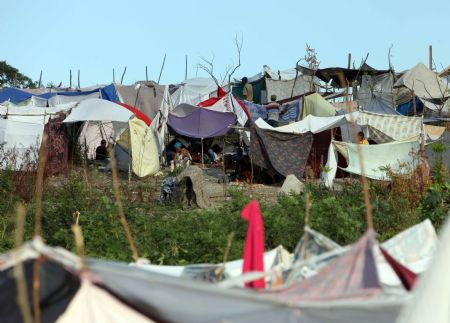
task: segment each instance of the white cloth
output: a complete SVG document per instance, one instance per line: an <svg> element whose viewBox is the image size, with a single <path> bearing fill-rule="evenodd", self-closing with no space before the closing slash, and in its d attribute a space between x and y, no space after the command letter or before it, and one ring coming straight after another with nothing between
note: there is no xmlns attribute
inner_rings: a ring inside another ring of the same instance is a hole
<svg viewBox="0 0 450 323"><path fill-rule="evenodd" d="M436 255L427 272L419 279L418 283L413 292L413 298L409 305L405 307L397 320L397 323L418 323L429 322L450 323L450 277L448 270L450 267L450 221L448 221L442 231Z"/></svg>
<svg viewBox="0 0 450 323"><path fill-rule="evenodd" d="M15 170L27 169L28 167L32 167L37 161L43 133L44 129L44 124L32 123L28 123L0 118L0 144L2 146L3 153L0 157L0 168L4 169L10 167Z"/></svg>
<svg viewBox="0 0 450 323"><path fill-rule="evenodd" d="M192 105L196 105L201 102L209 98L211 93L217 90L217 86L212 78L193 78L187 80L179 85L178 89L174 92L171 96L174 106L178 106L179 104L186 103Z"/></svg>
<svg viewBox="0 0 450 323"><path fill-rule="evenodd" d="M88 281L82 279L81 286L71 301L63 314L57 319L57 323L112 323L121 323L125 322L142 323L148 323L155 322L120 301L106 291L94 285Z"/></svg>
<svg viewBox="0 0 450 323"><path fill-rule="evenodd" d="M366 177L379 180L389 180L390 178L385 168L388 167L396 174L406 174L411 172L418 165L414 165L414 160L417 160L417 155L419 151L419 141L413 141L411 142L394 142L385 144L373 145L363 145L350 143L332 142L336 145L337 144L344 146L346 148L348 155L348 167L342 169L350 173L361 175L362 171L358 155L360 150L363 157L364 175Z"/></svg>
<svg viewBox="0 0 450 323"><path fill-rule="evenodd" d="M255 121L255 123L259 128L276 131L276 132L296 134L300 134L308 132L317 133L330 129L331 129L347 124L353 120L357 120L359 112L354 112L345 115L329 117L318 117L310 115L306 116L303 120L296 122L283 126L275 128L266 123L263 119L260 118Z"/></svg>
<svg viewBox="0 0 450 323"><path fill-rule="evenodd" d="M71 112L68 117L64 121L65 123L85 121L108 121L127 122L134 114L129 110L124 107L112 102L106 100L100 99L87 99L78 104Z"/></svg>

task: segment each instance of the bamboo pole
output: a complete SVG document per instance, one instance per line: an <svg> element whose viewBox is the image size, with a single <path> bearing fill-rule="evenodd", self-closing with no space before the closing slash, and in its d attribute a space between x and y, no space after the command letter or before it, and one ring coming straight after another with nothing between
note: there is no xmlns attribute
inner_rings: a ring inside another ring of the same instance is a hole
<svg viewBox="0 0 450 323"><path fill-rule="evenodd" d="M115 70L113 67L113 83L115 83Z"/></svg>
<svg viewBox="0 0 450 323"><path fill-rule="evenodd" d="M38 85L38 88L40 88L42 83L41 84L42 78L42 71L41 69L40 73Z"/></svg>
<svg viewBox="0 0 450 323"><path fill-rule="evenodd" d="M160 81L162 74L166 59L166 55L165 53L162 65L160 71L157 83L158 83L159 85Z"/></svg>
<svg viewBox="0 0 450 323"><path fill-rule="evenodd" d="M81 88L80 83L80 71L78 68L78 89L80 89Z"/></svg>
<svg viewBox="0 0 450 323"><path fill-rule="evenodd" d="M188 66L188 57L189 56L185 55L185 81L187 80Z"/></svg>
<svg viewBox="0 0 450 323"><path fill-rule="evenodd" d="M429 69L432 70L433 70L433 58L432 45L429 45Z"/></svg>
<svg viewBox="0 0 450 323"><path fill-rule="evenodd" d="M70 76L69 77L69 88L72 88L72 72L70 68L69 72Z"/></svg>
<svg viewBox="0 0 450 323"><path fill-rule="evenodd" d="M127 239L132 256L134 261L137 261L139 257L138 252L136 246L132 237L131 231L130 229L124 213L120 194L119 179L118 181L117 168L116 160L113 152L112 153L111 161L112 165L112 172L113 186L116 203L117 208L121 223L123 226Z"/></svg>
<svg viewBox="0 0 450 323"><path fill-rule="evenodd" d="M22 316L23 322L28 323L32 323L32 317L29 306L27 289L23 262L20 258L21 247L23 242L24 229L25 223L25 208L22 204L18 204L16 211L16 219L15 242L15 253L17 260L13 271L16 282L17 294L17 302Z"/></svg>
<svg viewBox="0 0 450 323"><path fill-rule="evenodd" d="M123 80L127 69L126 65L125 67L121 78L120 84L123 84Z"/></svg>
<svg viewBox="0 0 450 323"><path fill-rule="evenodd" d="M146 65L145 67L146 81L147 83L148 81L148 69Z"/></svg>

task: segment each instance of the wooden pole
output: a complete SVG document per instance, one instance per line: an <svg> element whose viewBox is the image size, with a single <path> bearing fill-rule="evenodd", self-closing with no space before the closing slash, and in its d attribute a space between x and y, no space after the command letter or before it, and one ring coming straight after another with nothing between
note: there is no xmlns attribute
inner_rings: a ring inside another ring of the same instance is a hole
<svg viewBox="0 0 450 323"><path fill-rule="evenodd" d="M113 67L113 83L115 83L115 70Z"/></svg>
<svg viewBox="0 0 450 323"><path fill-rule="evenodd" d="M412 94L413 108L414 116L418 115L417 114L417 110L415 109L417 109L416 105L415 94L414 90L412 90Z"/></svg>
<svg viewBox="0 0 450 323"><path fill-rule="evenodd" d="M163 70L165 63L166 59L166 55L165 53L162 65L160 71L157 83L159 84L160 83L160 79L162 75Z"/></svg>
<svg viewBox="0 0 450 323"><path fill-rule="evenodd" d="M70 68L70 77L69 88L72 88L72 72Z"/></svg>
<svg viewBox="0 0 450 323"><path fill-rule="evenodd" d="M433 70L433 60L432 45L429 45L429 69L432 70Z"/></svg>
<svg viewBox="0 0 450 323"><path fill-rule="evenodd" d="M41 87L42 75L42 71L41 69L40 74L38 86L39 89Z"/></svg>
<svg viewBox="0 0 450 323"><path fill-rule="evenodd" d="M123 84L123 80L127 69L126 65L125 67L121 78L120 84Z"/></svg>
<svg viewBox="0 0 450 323"><path fill-rule="evenodd" d="M187 76L188 70L187 72L188 64L188 57L189 56L185 55L185 80L187 80Z"/></svg>
<svg viewBox="0 0 450 323"><path fill-rule="evenodd" d="M348 66L347 64L348 67L346 68L350 69L351 67L351 53L349 53L348 56Z"/></svg>
<svg viewBox="0 0 450 323"><path fill-rule="evenodd" d="M78 70L78 88L80 89L81 88L80 83L80 70Z"/></svg>
<svg viewBox="0 0 450 323"><path fill-rule="evenodd" d="M147 83L148 81L148 69L146 65L145 67L146 81Z"/></svg>

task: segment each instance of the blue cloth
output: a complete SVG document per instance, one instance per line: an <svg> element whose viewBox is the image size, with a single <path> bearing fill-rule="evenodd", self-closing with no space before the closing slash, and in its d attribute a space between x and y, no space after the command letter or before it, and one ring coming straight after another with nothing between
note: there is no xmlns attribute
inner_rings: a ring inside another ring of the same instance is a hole
<svg viewBox="0 0 450 323"><path fill-rule="evenodd" d="M0 90L0 103L2 103L6 101L9 101L15 104L19 103L23 101L27 100L32 97L32 94L21 90L16 88L4 88Z"/></svg>
<svg viewBox="0 0 450 323"><path fill-rule="evenodd" d="M96 93L100 91L99 89L94 89L96 90L86 91L75 91L67 92L64 91L60 92L50 92L39 95L36 96L38 97L46 99L47 99L51 98L56 95L72 96L87 95L94 93Z"/></svg>
<svg viewBox="0 0 450 323"><path fill-rule="evenodd" d="M297 100L292 102L282 105L281 110L283 112L280 116L283 121L287 122L294 121L294 122L299 120L300 118L301 104L302 100Z"/></svg>
<svg viewBox="0 0 450 323"><path fill-rule="evenodd" d="M413 101L411 100L408 102L397 106L397 112L398 112L403 115L407 116L412 115L414 114L414 110ZM421 100L417 97L415 98L416 104L416 112L418 113L422 112L423 108L423 104Z"/></svg>
<svg viewBox="0 0 450 323"><path fill-rule="evenodd" d="M102 99L107 100L113 102L119 102L119 98L114 84L110 84L101 89L101 95Z"/></svg>
<svg viewBox="0 0 450 323"><path fill-rule="evenodd" d="M245 106L250 115L252 121L256 121L258 118L267 119L267 111L264 105L257 104L252 102L244 101Z"/></svg>

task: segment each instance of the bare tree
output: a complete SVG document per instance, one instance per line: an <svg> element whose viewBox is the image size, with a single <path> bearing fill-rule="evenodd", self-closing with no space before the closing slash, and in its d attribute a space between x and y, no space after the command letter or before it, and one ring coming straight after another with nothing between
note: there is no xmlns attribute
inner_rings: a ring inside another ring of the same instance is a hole
<svg viewBox="0 0 450 323"><path fill-rule="evenodd" d="M310 84L310 91L315 91L314 85L314 78L316 73L319 68L320 63L317 57L317 51L313 48L307 43L306 44L306 52L303 58L300 58L296 63L296 77L295 77L291 93L291 97L293 97L294 92L296 83L299 75L298 67L301 61L305 62L307 66L306 67L312 72L309 76L311 77Z"/></svg>
<svg viewBox="0 0 450 323"><path fill-rule="evenodd" d="M213 79L217 86L223 86L228 77L228 83L231 83L231 77L241 65L241 55L243 44L243 39L242 34L240 41L238 38L237 33L234 40L237 52L238 59L237 64L228 65L226 66L224 75L217 78L214 73L214 62L215 56L213 52L211 59L207 59L203 57L199 57L203 62L197 64L197 68L199 68L206 72L209 76ZM220 79L220 84L219 82Z"/></svg>

